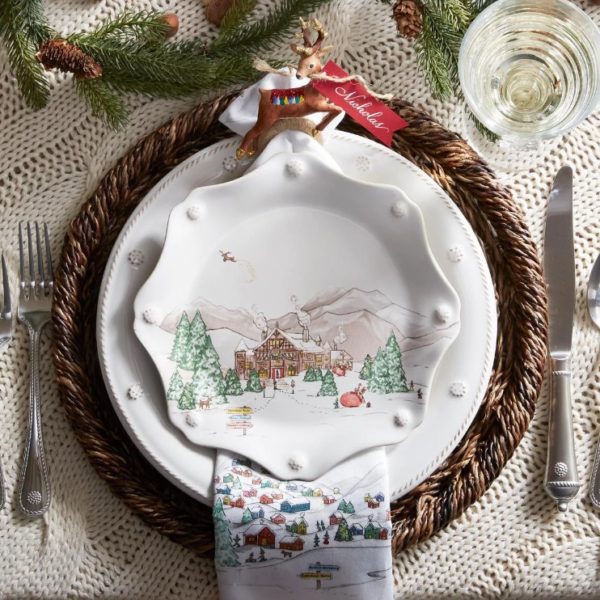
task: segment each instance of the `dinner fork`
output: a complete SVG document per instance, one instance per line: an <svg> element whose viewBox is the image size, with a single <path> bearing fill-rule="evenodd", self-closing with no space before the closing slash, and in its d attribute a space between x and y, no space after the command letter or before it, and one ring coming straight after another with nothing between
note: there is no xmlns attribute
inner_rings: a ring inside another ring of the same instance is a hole
<svg viewBox="0 0 600 600"><path fill-rule="evenodd" d="M11 340L12 320L12 314L10 290L10 284L7 266L4 254L1 254L1 276L3 291L3 304L0 313L0 349ZM0 509L4 508L5 500L5 487L2 469L0 465Z"/></svg>
<svg viewBox="0 0 600 600"><path fill-rule="evenodd" d="M18 320L26 326L30 341L30 387L28 429L27 439L20 476L19 497L19 505L22 512L28 516L36 517L44 514L49 507L51 495L41 427L40 390L39 382L40 370L40 358L39 354L41 333L50 320L53 286L53 273L47 224L43 224L44 244L41 240L39 223L34 223L35 235L35 249L31 222L26 227L27 238L25 249L24 244L23 225L19 224L20 300L18 310Z"/></svg>

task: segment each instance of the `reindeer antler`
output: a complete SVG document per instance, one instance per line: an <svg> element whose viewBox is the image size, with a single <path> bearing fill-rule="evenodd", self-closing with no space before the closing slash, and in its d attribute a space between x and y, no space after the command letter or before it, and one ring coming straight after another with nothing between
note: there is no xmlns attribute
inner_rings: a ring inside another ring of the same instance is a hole
<svg viewBox="0 0 600 600"><path fill-rule="evenodd" d="M300 17L301 31L295 34L298 39L303 39L304 45L292 44L291 45L292 50L297 54L305 56L309 56L321 50L321 45L327 34L321 22L317 18L307 21ZM315 42L311 42L310 31L312 27L317 33L317 38ZM328 47L322 51L327 51L332 48Z"/></svg>

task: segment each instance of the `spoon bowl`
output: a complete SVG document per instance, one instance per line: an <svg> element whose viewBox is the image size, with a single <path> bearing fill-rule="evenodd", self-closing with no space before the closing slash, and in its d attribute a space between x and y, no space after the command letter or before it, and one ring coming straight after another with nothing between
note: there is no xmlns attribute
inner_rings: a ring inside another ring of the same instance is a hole
<svg viewBox="0 0 600 600"><path fill-rule="evenodd" d="M587 297L587 306L590 317L595 326L600 329L600 255L598 255L594 264L588 280Z"/></svg>

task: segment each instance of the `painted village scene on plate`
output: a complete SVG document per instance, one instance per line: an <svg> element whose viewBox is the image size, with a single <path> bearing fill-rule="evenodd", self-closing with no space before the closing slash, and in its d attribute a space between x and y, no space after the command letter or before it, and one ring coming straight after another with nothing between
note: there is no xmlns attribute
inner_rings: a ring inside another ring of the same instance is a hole
<svg viewBox="0 0 600 600"><path fill-rule="evenodd" d="M289 586L306 590L307 594L321 589L340 590L345 598L351 598L353 587L368 585L375 598L384 578L391 576L391 554L389 550L392 534L389 500L379 487L386 487L385 466L368 457L356 459L348 467L311 482L281 481L246 459L225 453L219 455L214 483L215 495L213 514L215 525L215 558L217 569L227 569L230 575L219 584L267 586L267 581L255 569L268 568L268 584L281 590ZM356 562L356 549L370 548L369 560Z"/></svg>
<svg viewBox="0 0 600 600"><path fill-rule="evenodd" d="M309 206L282 206L262 211L246 198L250 216L232 222L233 206L224 199L209 203L213 190L198 190L172 212L162 258L136 299L136 332L155 362L162 379L171 420L193 443L231 450L250 457L283 478L291 478L287 457L298 451L308 458L302 477L312 478L359 450L402 441L422 422L435 367L458 331L459 308L456 296L435 266L426 244L420 213L410 206L401 228L389 226L387 231L370 223ZM187 215L205 199L214 221L191 220ZM394 190L384 190L387 198L398 198ZM228 197L237 202L231 182Z"/></svg>

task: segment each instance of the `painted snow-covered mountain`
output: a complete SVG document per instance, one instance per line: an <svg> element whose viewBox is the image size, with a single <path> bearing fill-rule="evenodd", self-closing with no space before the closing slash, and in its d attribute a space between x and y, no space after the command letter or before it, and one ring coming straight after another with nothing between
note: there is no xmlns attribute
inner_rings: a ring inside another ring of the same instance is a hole
<svg viewBox="0 0 600 600"><path fill-rule="evenodd" d="M269 331L278 326L281 330L291 333L302 333L301 321L309 327L311 337L315 339L320 337L323 343L327 342L333 347L342 327L345 340L337 344L357 360L362 360L367 353L374 354L378 348L384 346L391 332L394 332L403 352L409 352L418 348L431 347L443 339L451 338L458 323L449 323L441 327L430 315L424 315L394 303L384 294L378 290L366 291L357 288L329 290L313 298L300 307L265 321ZM252 348L261 339L262 329L257 324L257 315L244 308L231 309L200 298L189 305L183 306L167 315L160 326L165 330L174 334L182 313L186 311L191 316L196 310L200 311L216 347L227 356L231 356L241 340Z"/></svg>

